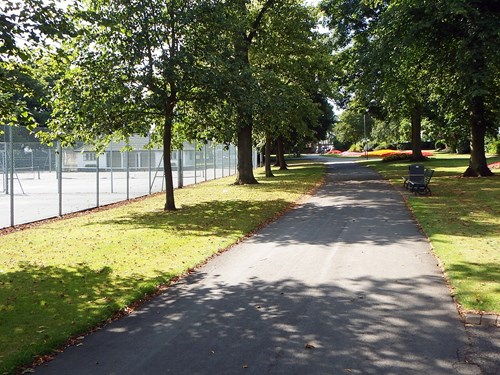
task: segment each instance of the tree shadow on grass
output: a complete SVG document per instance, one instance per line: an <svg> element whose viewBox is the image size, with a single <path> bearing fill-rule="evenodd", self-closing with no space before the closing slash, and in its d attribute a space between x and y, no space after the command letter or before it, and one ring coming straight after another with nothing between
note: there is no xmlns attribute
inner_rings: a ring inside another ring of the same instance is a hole
<svg viewBox="0 0 500 375"><path fill-rule="evenodd" d="M472 279L476 281L481 281L485 280L496 281L500 280L500 265L497 263L473 263L464 263L452 265L450 268L450 272L452 272L460 274L462 279ZM500 293L500 287L497 291Z"/></svg>
<svg viewBox="0 0 500 375"><path fill-rule="evenodd" d="M492 306L498 306L500 299L500 265L497 263L472 263L465 263L451 264L447 265L447 270L454 280L461 280L467 284L460 287L457 296L461 301L469 301L469 305L475 306L476 310L487 311L493 311ZM470 289L468 285L476 285L476 288ZM494 296L497 296L495 301Z"/></svg>
<svg viewBox="0 0 500 375"><path fill-rule="evenodd" d="M244 235L257 227L261 222L274 217L276 212L280 212L291 204L287 201L279 199L264 202L240 200L233 200L202 202L196 204L183 206L180 210L173 212L157 211L128 213L118 218L85 224L87 226L101 225L122 226L133 229L147 228L157 230L172 230L180 234L185 233L201 236L223 236L236 233Z"/></svg>
<svg viewBox="0 0 500 375"><path fill-rule="evenodd" d="M20 269L12 272L0 273L0 373L9 372L17 365L28 363L38 354L44 354L61 345L70 337L84 332L107 319L131 302L144 296L144 293L154 291L155 280L145 280L138 276L123 278L117 278L110 267L104 267L98 270L92 269L85 265L63 268L49 266L47 267L28 264L20 264Z"/></svg>

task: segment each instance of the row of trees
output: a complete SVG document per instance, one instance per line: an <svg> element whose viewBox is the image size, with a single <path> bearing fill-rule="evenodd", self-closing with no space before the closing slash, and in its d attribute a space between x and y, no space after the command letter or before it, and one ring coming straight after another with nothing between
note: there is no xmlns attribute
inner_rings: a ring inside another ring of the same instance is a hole
<svg viewBox="0 0 500 375"><path fill-rule="evenodd" d="M280 155L286 142L322 138L334 119L328 97L349 109L366 115L368 129L378 132L381 138L396 133L403 118L410 124L414 160L422 159L420 136L423 122L450 145L464 130L470 133L472 152L466 176L491 176L486 163L484 141L486 132L496 133L499 110L499 0L467 0L423 2L416 0L322 0L320 11L297 0L79 0L64 8L46 0L11 0L0 5L0 123L31 126L47 123L51 131L43 137L47 143L56 139L66 144L81 141L94 144L99 149L112 139L127 139L132 133L151 134L154 143L163 144L166 182L166 210L175 210L170 154L171 147L179 147L183 140L210 140L238 144L238 167L237 184L254 184L251 152L253 145L264 145L268 155L275 140ZM318 33L317 26L322 15L329 33ZM270 165L266 165L266 175L271 176Z"/></svg>
<svg viewBox="0 0 500 375"><path fill-rule="evenodd" d="M319 16L317 11L298 0L96 0L74 3L65 10L42 0L30 0L23 2L8 2L2 10L2 81L0 88L1 122L9 124L34 123L35 114L47 106L51 114L48 123L51 133L40 133L46 143L56 139L67 144L82 140L101 148L114 138L126 139L132 134L151 134L153 142L163 144L166 182L166 197L165 210L175 210L170 154L172 147L181 145L183 140L213 140L226 143L235 142L238 146L238 165L237 184L256 184L252 166L252 146L279 139L314 137L326 113L331 112L326 100L331 91L331 50L321 35L315 31ZM33 86L19 82L20 72L29 66L32 78L44 84L34 92ZM29 107L28 98L36 96L45 97L44 105Z"/></svg>
<svg viewBox="0 0 500 375"><path fill-rule="evenodd" d="M386 130L397 131L402 118L411 123L411 133L413 157L416 161L422 159L421 141L422 119L428 120L434 135L452 145L456 143L459 134L470 132L471 150L470 166L463 175L468 176L488 176L492 174L486 163L484 139L488 131L497 137L500 103L500 48L500 35L498 26L500 22L500 0L437 0L433 1L407 0L324 0L321 5L326 15L326 24L331 29L338 67L342 70L337 75L338 94L337 100L355 112L367 113L385 125L377 131Z"/></svg>

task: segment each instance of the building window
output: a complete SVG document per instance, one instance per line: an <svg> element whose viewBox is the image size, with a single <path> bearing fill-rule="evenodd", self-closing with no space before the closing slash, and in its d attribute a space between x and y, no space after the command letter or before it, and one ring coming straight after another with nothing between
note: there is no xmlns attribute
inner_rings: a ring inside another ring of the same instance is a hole
<svg viewBox="0 0 500 375"><path fill-rule="evenodd" d="M84 155L84 161L95 161L96 159L96 154L92 152L85 152Z"/></svg>

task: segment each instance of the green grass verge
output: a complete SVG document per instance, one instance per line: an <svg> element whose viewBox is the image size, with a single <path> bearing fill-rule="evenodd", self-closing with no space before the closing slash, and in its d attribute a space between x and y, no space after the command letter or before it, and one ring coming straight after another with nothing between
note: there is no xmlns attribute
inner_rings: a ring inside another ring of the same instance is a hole
<svg viewBox="0 0 500 375"><path fill-rule="evenodd" d="M424 163L426 168L433 168L435 172L430 184L432 196L415 196L405 191L410 206L423 229L431 241L433 247L448 277L456 299L465 311L500 313L500 173L494 169L495 176L490 178L462 178L461 175L468 166L469 157L465 155L443 155L434 156ZM377 170L394 184L402 189L402 176L407 175L409 162L383 163L379 161L361 162ZM488 159L488 163L499 161L499 157Z"/></svg>
<svg viewBox="0 0 500 375"><path fill-rule="evenodd" d="M49 353L66 341L69 337L83 333L111 317L116 312L194 267L222 249L226 248L284 210L317 184L323 176L323 165L296 164L287 171L275 171L276 178L265 179L260 171L256 173L260 185L244 186L233 186L234 176L182 189L176 191L176 203L181 210L174 212L163 212L164 196L160 195L119 207L41 225L22 231L0 236L0 374L13 372L17 366L31 362L36 355Z"/></svg>

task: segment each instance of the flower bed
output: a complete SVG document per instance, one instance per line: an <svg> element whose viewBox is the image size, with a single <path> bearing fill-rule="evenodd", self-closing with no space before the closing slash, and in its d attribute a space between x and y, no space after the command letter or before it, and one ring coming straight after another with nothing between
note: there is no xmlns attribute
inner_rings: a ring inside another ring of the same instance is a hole
<svg viewBox="0 0 500 375"><path fill-rule="evenodd" d="M382 149L384 150L370 151L367 156L378 157L385 157L393 155L406 154L412 154L412 150L399 151L401 150L396 150ZM431 156L433 155L433 151L422 151L423 156Z"/></svg>
<svg viewBox="0 0 500 375"><path fill-rule="evenodd" d="M349 151L341 152L337 150L331 151L327 153L332 153L339 154L343 156L352 157L358 157L367 155L369 157L385 158L385 157L393 155L412 154L412 150L399 151L401 150L396 150L382 149L384 150L370 151L366 154L363 152L355 152ZM423 151L422 154L427 157L433 155L433 151Z"/></svg>

